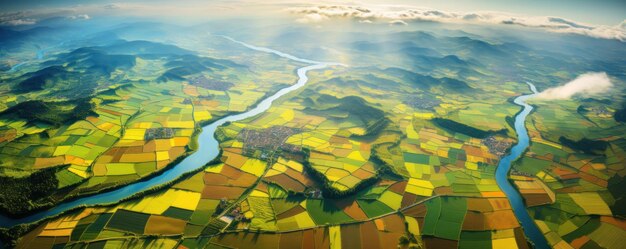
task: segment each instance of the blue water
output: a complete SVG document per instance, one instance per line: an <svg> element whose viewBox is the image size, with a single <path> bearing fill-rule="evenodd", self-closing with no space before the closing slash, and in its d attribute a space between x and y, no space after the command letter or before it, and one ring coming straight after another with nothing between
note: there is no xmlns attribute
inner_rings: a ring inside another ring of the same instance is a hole
<svg viewBox="0 0 626 249"><path fill-rule="evenodd" d="M497 183L509 200L516 216L521 223L526 237L534 244L535 248L542 249L546 249L550 248L546 239L532 219L527 211L526 207L520 194L512 185L508 180L508 176L512 163L521 156L529 145L530 139L525 124L526 118L534 108L524 101L538 94L536 88L532 83L527 83L533 93L517 97L514 101L514 103L523 107L523 109L515 118L514 127L518 137L518 143L512 147L511 152L501 159L496 170L496 179Z"/></svg>
<svg viewBox="0 0 626 249"><path fill-rule="evenodd" d="M11 73L12 73L16 71L21 67L28 63L28 61L24 62L23 62L16 64L10 68L11 69L6 72Z"/></svg>
<svg viewBox="0 0 626 249"><path fill-rule="evenodd" d="M48 50L63 46L66 42L64 41L54 46L37 50L36 53L35 60L40 60L44 59L45 56ZM34 60L28 60L20 63L16 64L10 68L11 69L6 72L8 73L12 73L20 69L21 67L34 61Z"/></svg>
<svg viewBox="0 0 626 249"><path fill-rule="evenodd" d="M62 203L50 209L33 214L23 218L15 219L5 216L0 216L0 227L9 227L20 224L34 222L52 216L58 215L66 211L83 206L89 206L115 203L136 194L170 182L178 178L183 174L202 167L217 157L219 153L219 144L214 135L217 127L227 122L233 122L242 120L259 114L269 109L275 100L305 85L308 80L306 73L311 70L321 69L330 66L342 65L343 64L328 62L320 62L303 59L278 51L272 49L254 46L238 41L226 36L221 36L227 39L254 50L275 54L295 61L313 64L314 65L305 66L297 69L298 80L296 84L290 86L282 89L269 97L261 101L257 106L243 113L227 116L216 121L202 128L202 132L198 135L198 146L197 150L177 164L159 175L144 181L140 181L130 184L118 189L85 197Z"/></svg>

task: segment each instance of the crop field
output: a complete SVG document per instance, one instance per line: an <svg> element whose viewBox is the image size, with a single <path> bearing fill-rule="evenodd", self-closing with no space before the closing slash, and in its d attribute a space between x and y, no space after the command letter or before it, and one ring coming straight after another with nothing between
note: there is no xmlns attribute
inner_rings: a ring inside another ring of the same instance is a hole
<svg viewBox="0 0 626 249"><path fill-rule="evenodd" d="M458 111L462 98L449 103L444 99L435 110L414 110L400 101L404 98L376 98L366 81L354 83L357 87L343 87L343 70L313 73L315 81L301 91L308 94L292 94L259 116L221 126L216 134L223 152L219 163L212 165L165 190L106 208L86 208L74 215L65 216L46 222L27 235L20 246L67 244L88 244L103 243L107 246L147 243L188 247L233 245L247 247L253 244L265 248L287 248L291 245L313 245L334 248L350 248L368 245L384 245L473 248L529 248L520 225L494 179L495 167L504 147L515 142L512 138L496 130L511 129L504 123L485 122L477 118L483 105L473 105ZM612 217L614 200L600 190L608 185L609 177L601 172L622 170L623 150L618 144L608 146L606 163L599 163L592 155L582 154L542 136L533 143L526 157L516 162L511 179L520 191L538 225L553 246L582 245L589 243L617 243L603 237L606 232L616 235L624 232L623 221ZM195 120L203 115L179 98L176 105L162 99L128 120L118 141L97 158L92 176L87 183L102 179L145 174L156 170L184 153L192 138ZM478 127L480 132L465 133L432 121L435 116ZM149 235L186 236L178 242L146 240ZM156 134L166 133L171 128L171 135L142 142L147 133ZM498 111L503 118L514 114L515 109L499 107ZM378 119L360 116L363 111L381 114ZM538 134L540 121L529 129L532 134ZM352 77L359 76L358 71L350 71ZM162 120L159 124L145 120ZM155 113L148 117L148 109Z"/></svg>
<svg viewBox="0 0 626 249"><path fill-rule="evenodd" d="M598 245L607 248L620 248L612 240L598 237L599 234L616 234L624 231L623 220L614 217L623 217L623 206L614 196L623 196L622 185L626 159L624 137L610 135L624 132L622 126L617 126L612 117L591 112L577 112L578 105L575 101L544 102L537 100L532 103L540 106L530 122L529 129L533 142L528 153L512 167L515 173L512 178L529 206L533 206L529 210L550 244L555 247L568 246L579 248ZM581 105L581 108L595 108L599 103L591 102Z"/></svg>
<svg viewBox="0 0 626 249"><path fill-rule="evenodd" d="M171 73L160 59L135 58L135 65L120 78L111 79L100 86L84 100L84 106L91 106L90 115L58 123L51 123L47 117L43 117L41 122L33 123L26 119L8 115L0 115L0 171L5 176L24 177L43 169L54 168L56 181L53 187L64 193L54 198L57 202L67 197L99 192L103 189L119 186L147 177L162 170L194 150L196 145L195 137L202 125L229 113L243 111L252 106L268 93L276 90L281 84L288 85L295 82L295 77L283 69L294 67L287 63L267 63L262 66L266 70L261 73L244 72L243 67L224 67L210 74L198 73L191 76L189 82L184 78L166 81L153 75ZM20 107L26 99L37 99L41 91L21 95L3 96L8 102L4 109ZM228 89L219 87L223 79L231 81ZM52 107L64 110L73 108L71 104ZM272 75L282 75L280 81L270 81ZM267 60L266 55L254 55L261 60ZM27 205L24 209L29 209L40 204ZM46 200L34 200L35 204ZM205 77L201 82L197 77ZM60 59L65 55L59 54Z"/></svg>
<svg viewBox="0 0 626 249"><path fill-rule="evenodd" d="M500 151L486 140L440 127L430 120L444 113L454 113L460 102L438 107L439 112L414 111L401 102L402 98L375 98L372 92L359 92L362 98L350 97L356 90L375 87L362 82L363 86L346 88L332 82L341 81L343 72L327 70L312 74L315 82L301 90L310 94L294 94L275 105L265 113L243 121L230 123L219 128L217 134L223 153L219 163L212 165L165 190L107 208L86 208L87 215L65 230L70 234L101 219L90 217L107 215L106 225L95 225L91 237L101 238L110 243L145 243L135 237L157 234L193 236L221 234L211 239L184 239L180 245L247 245L252 242L249 232L255 231L254 244L270 247L280 247L302 243L320 244L334 248L348 248L370 244L398 244L400 237L410 238L408 244L419 244L428 246L451 245L467 248L477 245L485 245L527 248L521 229L504 195L497 186L493 175ZM171 152L180 130L185 130L185 117L193 119L195 114L183 104L169 108L159 103L150 107L165 112L168 124L144 124L142 115L133 117L120 141L128 142L128 146L112 147L124 151L120 158L102 156L97 160L112 160L102 164L101 177L112 177L116 174L139 174L139 169L148 165L142 160L146 150L153 149L155 159L163 151ZM172 137L155 139L135 149L130 145L154 128L172 128ZM528 194L541 194L551 200L543 185L531 179L521 179ZM492 143L511 143L510 137L495 133L488 137ZM482 125L477 121L471 124L486 130L504 129L505 124ZM47 237L35 233L51 234L47 228L33 231L34 242ZM364 111L381 114L377 119L361 116ZM511 115L513 108L502 108L502 116ZM177 119L170 123L171 112L178 113ZM87 239L77 239L75 243L92 243ZM133 226L123 224L132 220ZM118 236L110 240L106 236ZM594 210L602 207L590 206Z"/></svg>
<svg viewBox="0 0 626 249"><path fill-rule="evenodd" d="M190 15L170 25L111 15L122 10L139 10L139 4L105 5L101 15L82 16L83 5L71 9L73 16L45 19L51 14L25 11L0 14L0 224L0 248L168 248L175 249L202 248L398 248L403 249L462 248L527 248L622 249L626 235L626 97L623 26L584 24L554 16L505 18L490 12L473 15L389 5L373 8L351 4L323 5L307 3L256 20L255 5L224 3L214 6L153 7L174 18L183 9ZM568 97L550 96L589 75L596 76L585 85L607 83L605 88L594 86ZM186 26L194 22L194 12L211 17L211 22ZM233 21L225 17L244 9L251 15ZM523 117L530 142L515 129ZM532 110L526 115L518 101L525 98ZM261 5L268 9L287 6L282 3ZM509 202L519 193L524 203ZM515 30L498 30L502 22Z"/></svg>

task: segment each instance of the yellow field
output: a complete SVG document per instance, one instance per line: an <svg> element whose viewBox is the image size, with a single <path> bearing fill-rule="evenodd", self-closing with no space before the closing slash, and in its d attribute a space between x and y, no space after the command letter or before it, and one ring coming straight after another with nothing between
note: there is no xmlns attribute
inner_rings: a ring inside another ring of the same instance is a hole
<svg viewBox="0 0 626 249"><path fill-rule="evenodd" d="M267 163L263 161L256 159L248 159L243 165L240 169L243 171L250 173L258 177L262 175L265 170L266 166Z"/></svg>
<svg viewBox="0 0 626 249"><path fill-rule="evenodd" d="M176 200L174 201L172 205L173 207L177 207L182 209L191 210L191 211L195 210L198 203L201 197L200 193L182 190L178 190L176 194L177 196Z"/></svg>
<svg viewBox="0 0 626 249"><path fill-rule="evenodd" d="M106 164L106 174L109 175L124 175L135 174L136 172L134 166L134 164L130 163L108 163L110 164Z"/></svg>
<svg viewBox="0 0 626 249"><path fill-rule="evenodd" d="M342 248L341 243L341 233L340 226L330 226L329 229L330 245L330 249L340 249Z"/></svg>

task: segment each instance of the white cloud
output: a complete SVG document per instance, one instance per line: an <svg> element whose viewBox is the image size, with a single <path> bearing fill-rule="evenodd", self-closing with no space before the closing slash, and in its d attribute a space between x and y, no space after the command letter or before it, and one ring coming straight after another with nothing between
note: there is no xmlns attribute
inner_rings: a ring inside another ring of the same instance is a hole
<svg viewBox="0 0 626 249"><path fill-rule="evenodd" d="M34 19L14 19L16 20L11 20L4 22L3 23L3 24L12 26L25 25L31 25L36 24L36 20Z"/></svg>
<svg viewBox="0 0 626 249"><path fill-rule="evenodd" d="M303 17L296 20L297 22L302 23L315 23L323 21L329 18L326 16L315 13L310 13L312 14L307 14L303 16Z"/></svg>
<svg viewBox="0 0 626 249"><path fill-rule="evenodd" d="M471 23L484 24L515 25L534 28L538 28L553 32L579 34L598 38L611 39L616 39L622 41L626 41L626 20L620 24L613 26L586 24L558 17L544 16L524 16L500 12L451 12L432 9L406 6L367 6L327 5L322 5L318 6L288 8L287 10L296 14L308 16L315 16L319 22L321 21L333 18L338 19L354 19L359 21L380 19L389 22L401 20L406 23L412 21L427 21L447 23ZM326 17L326 19L319 17L321 16Z"/></svg>
<svg viewBox="0 0 626 249"><path fill-rule="evenodd" d="M36 19L29 17L30 12L9 12L7 13L0 13L0 25L9 26L28 25L32 25L36 23L37 21Z"/></svg>
<svg viewBox="0 0 626 249"><path fill-rule="evenodd" d="M549 100L556 99L568 99L576 95L589 96L600 94L608 91L614 86L605 72L589 72L591 73L586 73L579 76L573 80L561 86L546 89L538 94L536 98Z"/></svg>
<svg viewBox="0 0 626 249"><path fill-rule="evenodd" d="M80 19L86 20L90 19L90 16L86 14L78 14L80 15L76 15L70 16L67 18L75 20Z"/></svg>
<svg viewBox="0 0 626 249"><path fill-rule="evenodd" d="M393 20L388 22L390 23L388 24L393 25L397 25L401 26L403 25L407 25L409 24L402 20Z"/></svg>

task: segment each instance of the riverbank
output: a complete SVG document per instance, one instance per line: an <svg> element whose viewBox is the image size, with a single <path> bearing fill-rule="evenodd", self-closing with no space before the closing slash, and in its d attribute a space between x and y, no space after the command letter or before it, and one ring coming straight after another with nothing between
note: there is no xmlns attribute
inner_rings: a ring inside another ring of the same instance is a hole
<svg viewBox="0 0 626 249"><path fill-rule="evenodd" d="M523 155L530 143L530 138L527 130L525 126L526 117L532 112L533 107L525 102L527 99L531 98L537 94L535 86L531 83L527 83L532 93L520 96L514 99L515 104L524 107L521 111L517 113L514 119L514 127L519 141L513 146L508 154L500 160L496 170L496 181L498 185L506 195L517 218L520 222L526 236L534 246L535 248L544 249L550 248L546 239L542 232L541 232L528 212L523 199L521 195L508 179L509 172L513 162Z"/></svg>
<svg viewBox="0 0 626 249"><path fill-rule="evenodd" d="M80 207L110 204L114 204L152 189L158 188L171 182L190 172L202 167L219 156L220 152L219 143L215 137L215 133L218 127L229 122L234 122L258 115L269 109L274 101L283 96L304 86L308 81L307 72L313 70L317 70L331 66L340 66L343 64L330 62L320 62L298 58L298 57L268 48L253 46L226 36L220 36L222 37L256 51L272 53L285 58L296 61L311 64L297 69L296 73L298 77L296 84L283 88L272 95L262 100L253 108L244 112L225 116L203 127L201 132L198 136L198 149L183 159L176 165L156 176L147 180L133 183L117 189L61 203L53 208L46 210L21 218L13 218L5 216L0 216L0 227L8 228L17 225L37 222L47 218L56 216L63 213Z"/></svg>

